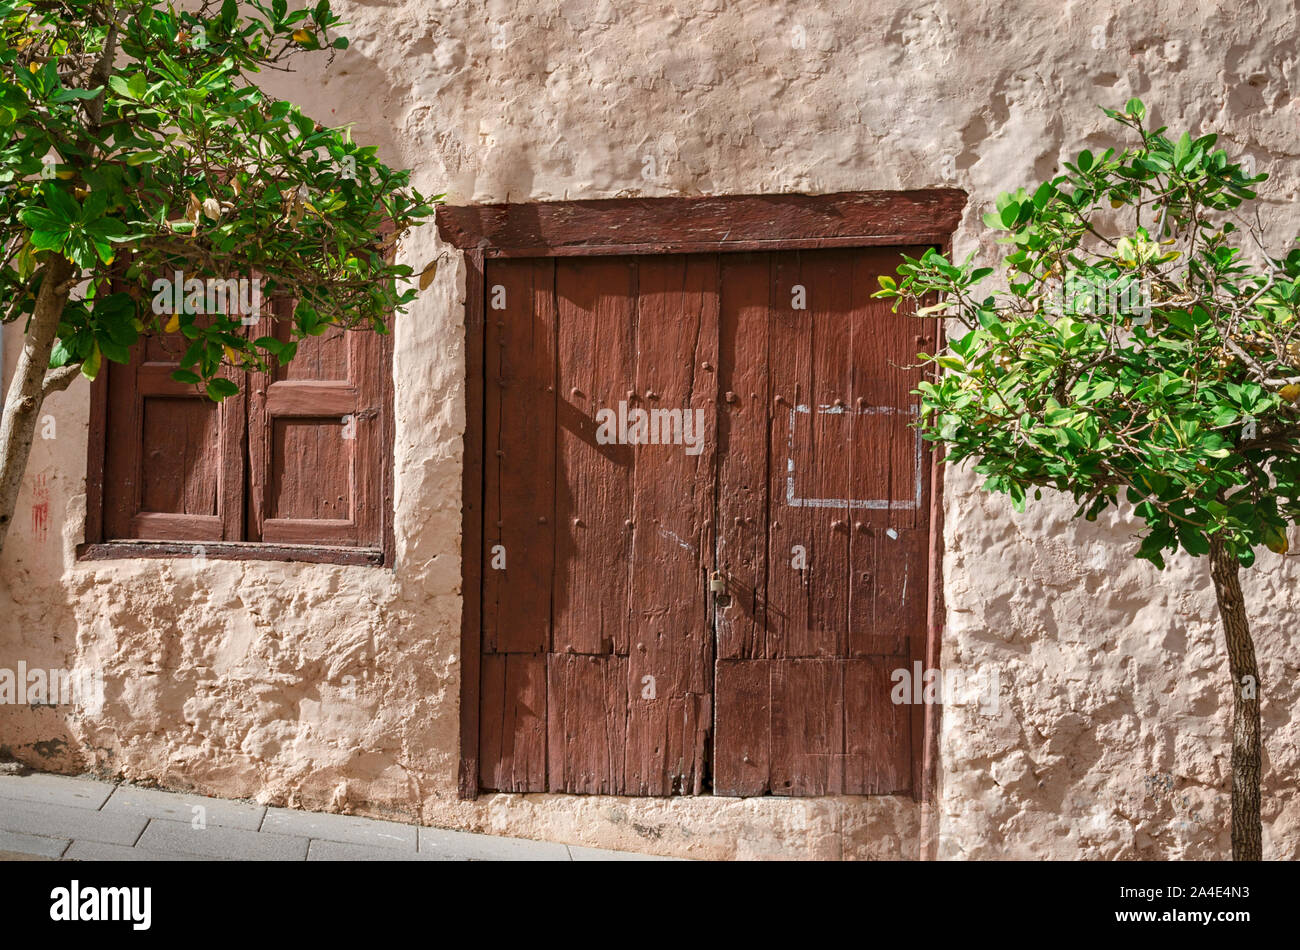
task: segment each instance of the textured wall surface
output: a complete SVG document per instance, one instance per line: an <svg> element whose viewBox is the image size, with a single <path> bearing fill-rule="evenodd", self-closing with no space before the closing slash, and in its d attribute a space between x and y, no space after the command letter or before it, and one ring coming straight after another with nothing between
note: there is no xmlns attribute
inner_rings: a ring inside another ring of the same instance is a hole
<svg viewBox="0 0 1300 950"><path fill-rule="evenodd" d="M872 3L658 2L339 0L354 46L332 59L303 57L299 72L267 82L327 123L353 123L358 140L379 145L386 161L414 168L418 187L456 202L959 186L972 195L956 251L996 251L978 238L979 217L999 190L1042 180L1075 151L1112 144L1110 125L1097 108L1140 95L1161 124L1222 133L1226 148L1272 174L1262 212L1276 248L1299 230L1300 137L1295 5L1279 0L1262 3ZM43 769L83 771L219 795L583 843L705 857L884 857L917 855L921 809L904 799L738 800L489 795L471 803L456 800L459 663L460 439L464 424L463 268L453 256L396 331L396 570L255 562L132 561L76 563L72 549L82 539L88 387L83 381L48 403L55 437L37 441L0 574L0 664L102 669L106 698L100 711L0 706L0 749ZM1068 504L1047 499L1016 516L1004 500L978 494L966 473L948 472L945 666L997 672L998 707L950 706L943 717L936 850L941 857L1203 857L1227 855L1228 672L1205 562L1176 557L1164 574L1131 558L1133 526L1124 522L1070 523ZM1300 856L1300 822L1295 569L1266 554L1246 583L1263 673L1265 855ZM402 253L417 266L438 252L432 226L408 239ZM20 340L12 327L5 334L7 364Z"/></svg>

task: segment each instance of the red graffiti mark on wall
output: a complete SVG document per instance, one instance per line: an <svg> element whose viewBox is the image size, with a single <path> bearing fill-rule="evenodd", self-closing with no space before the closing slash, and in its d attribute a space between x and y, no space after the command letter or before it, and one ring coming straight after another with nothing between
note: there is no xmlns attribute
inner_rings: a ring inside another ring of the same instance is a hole
<svg viewBox="0 0 1300 950"><path fill-rule="evenodd" d="M42 473L35 476L33 495L32 518L32 531L35 541L44 542L48 535L49 507L49 491L46 474Z"/></svg>

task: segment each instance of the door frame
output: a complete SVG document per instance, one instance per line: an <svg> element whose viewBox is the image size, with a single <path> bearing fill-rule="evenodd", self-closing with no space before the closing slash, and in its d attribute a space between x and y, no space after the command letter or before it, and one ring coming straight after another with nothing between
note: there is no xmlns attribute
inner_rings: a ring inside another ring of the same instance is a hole
<svg viewBox="0 0 1300 950"><path fill-rule="evenodd" d="M919 245L935 245L947 256L968 196L957 188L902 191L866 191L816 195L789 194L611 199L437 207L436 224L441 241L465 252L464 322L466 333L466 426L463 442L461 666L458 795L472 800L479 795L479 710L482 609L485 289L484 261L501 258L687 254ZM931 493L927 633L921 660L927 669L937 669L944 617L942 577L943 523L941 452L930 450ZM937 775L937 741L941 708L935 705L912 706L913 797L924 804L932 801ZM944 329L941 319L934 318L934 340L941 346Z"/></svg>

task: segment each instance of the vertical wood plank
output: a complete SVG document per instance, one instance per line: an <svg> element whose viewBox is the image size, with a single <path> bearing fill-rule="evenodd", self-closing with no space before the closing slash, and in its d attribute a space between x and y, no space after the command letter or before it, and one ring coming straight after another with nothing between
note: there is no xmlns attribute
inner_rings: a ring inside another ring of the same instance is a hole
<svg viewBox="0 0 1300 950"><path fill-rule="evenodd" d="M350 444L345 451L349 458L352 481L351 499L356 530L356 544L380 549L384 546L386 472L391 466L391 452L385 452L387 433L393 414L393 403L385 400L386 380L392 380L392 362L389 353L392 336L366 329L346 332L343 342L347 351L346 380L357 390L356 407L343 431L351 433Z"/></svg>
<svg viewBox="0 0 1300 950"><path fill-rule="evenodd" d="M381 533L384 556L383 567L394 568L396 557L395 515L396 408L395 395L395 355L397 326L395 314L389 320L389 332L381 341L379 357L381 365L379 399L383 407L380 450L381 476L380 493L381 515Z"/></svg>
<svg viewBox="0 0 1300 950"><path fill-rule="evenodd" d="M269 487L273 454L272 441L272 419L268 407L268 392L273 379L272 370L254 371L248 375L248 425L245 444L248 457L246 508L245 515L247 536L250 541L262 541L270 504ZM286 316L286 301L279 296L263 301L261 317L254 329L258 336L274 336Z"/></svg>
<svg viewBox="0 0 1300 950"><path fill-rule="evenodd" d="M812 796L844 793L844 661L840 659L793 658L772 660L771 665L772 750L771 755L771 790L773 795Z"/></svg>
<svg viewBox="0 0 1300 950"><path fill-rule="evenodd" d="M942 641L946 620L943 580L944 531L943 455L941 447L926 453L927 476L930 486L928 509L930 515L927 590L927 627L924 639L915 636L910 643L910 660L922 662L925 668L938 670L940 666ZM912 719L913 795L928 806L937 792L941 706L931 705L914 710ZM926 322L930 329L932 353L944 344L944 325L942 319L932 318ZM930 810L923 810L923 847L926 854L932 856L937 845L937 836L930 835ZM932 378L937 377L937 370L931 370ZM941 249L947 254L951 247Z"/></svg>
<svg viewBox="0 0 1300 950"><path fill-rule="evenodd" d="M114 370L114 363L104 367L105 372L92 381L90 391L86 487L86 517L83 541L89 544L104 541L104 486L107 443L108 378Z"/></svg>
<svg viewBox="0 0 1300 950"><path fill-rule="evenodd" d="M901 259L896 249L872 249L856 253L852 271L851 347L854 361L851 397L852 440L849 451L854 489L874 506L852 511L848 656L905 654L913 626L924 625L924 583L927 545L919 435L913 427L917 398L910 393L920 381L917 356L922 323L909 313L894 313L887 301L871 299L881 275L894 273ZM906 248L908 254L920 253L920 249Z"/></svg>
<svg viewBox="0 0 1300 950"><path fill-rule="evenodd" d="M557 260L555 277L558 326L556 528L555 586L553 592L553 649L557 652L627 655L629 636L629 576L634 516L632 500L633 448L625 444L598 444L595 418L598 411L642 404L635 390L636 266L632 258Z"/></svg>
<svg viewBox="0 0 1300 950"><path fill-rule="evenodd" d="M759 796L770 792L772 702L770 680L771 661L764 659L719 659L716 665L716 714L714 792L726 796Z"/></svg>
<svg viewBox="0 0 1300 950"><path fill-rule="evenodd" d="M769 577L769 609L779 636L768 644L770 656L807 657L842 655L848 620L848 492L852 489L848 465L849 429L845 413L850 361L845 339L850 297L849 258L844 252L800 252L778 256L771 314L770 370L776 416L772 422L770 491L774 500ZM804 569L793 566L797 554L807 561ZM794 306L801 294L806 310Z"/></svg>
<svg viewBox="0 0 1300 950"><path fill-rule="evenodd" d="M482 645L482 626L483 482L484 312L483 255L481 249L465 253L466 270L464 310L466 367L465 385L466 401L462 459L462 497L461 594L462 618L460 652L460 764L458 778L458 796L463 799L475 799L479 786L479 752L480 672Z"/></svg>
<svg viewBox="0 0 1300 950"><path fill-rule="evenodd" d="M627 658L622 656L600 656L552 653L548 658L547 682L548 766L548 787L551 792L602 794L619 794L624 786L625 766L627 690Z"/></svg>
<svg viewBox="0 0 1300 950"><path fill-rule="evenodd" d="M773 281L771 272L772 256L764 254L722 255L720 281L720 333L718 369L718 496L721 507L717 521L717 567L725 573L729 605L715 612L718 658L759 658L767 656L768 544L772 533L769 491L769 437L773 416L769 383L768 323Z"/></svg>
<svg viewBox="0 0 1300 950"><path fill-rule="evenodd" d="M804 503L821 561L812 569L811 612L807 643L793 655L842 657L846 654L849 624L849 547L854 505L862 501L861 486L854 484L852 468L852 383L854 355L850 339L853 309L853 267L856 251L828 251L801 256L801 279L808 292L808 310L811 315L812 377L809 381L808 415L799 414L798 423L811 423L813 442L807 481L800 482L803 471L796 471L795 491ZM796 468L803 467L796 455Z"/></svg>
<svg viewBox="0 0 1300 950"><path fill-rule="evenodd" d="M482 659L479 727L480 735L481 789L507 792L540 792L546 790L546 658L544 654L485 654Z"/></svg>
<svg viewBox="0 0 1300 950"><path fill-rule="evenodd" d="M843 661L844 677L845 758L844 791L850 794L907 794L912 788L911 761L911 706L893 704L890 694L893 685L890 678L892 670L905 666L906 657L874 657Z"/></svg>
<svg viewBox="0 0 1300 950"><path fill-rule="evenodd" d="M707 572L712 563L713 536L715 420L717 373L704 368L717 366L717 258L710 256L642 257L638 263L636 391L650 417L650 443L633 446L633 538L630 585L630 634L628 734L626 794L652 795L695 794L703 788L705 738L711 727L713 639L708 614Z"/></svg>
<svg viewBox="0 0 1300 950"><path fill-rule="evenodd" d="M551 646L551 607L555 538L555 481L556 331L554 301L554 265L551 260L490 261L486 266L485 359L487 382L484 398L484 499L483 650L501 653L541 653Z"/></svg>

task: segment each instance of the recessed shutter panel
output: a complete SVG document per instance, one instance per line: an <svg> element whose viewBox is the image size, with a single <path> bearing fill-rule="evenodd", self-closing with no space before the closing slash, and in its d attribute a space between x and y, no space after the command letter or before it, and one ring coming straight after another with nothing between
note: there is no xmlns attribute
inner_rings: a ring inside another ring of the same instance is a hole
<svg viewBox="0 0 1300 950"><path fill-rule="evenodd" d="M243 447L245 412L244 373L227 369L222 374L238 383L241 391L217 404L208 399L200 386L175 382L170 378L189 342L180 332L145 336L132 349L129 365L108 364L108 401L104 493L104 520L106 540L209 541L241 541L244 502Z"/></svg>
<svg viewBox="0 0 1300 950"><path fill-rule="evenodd" d="M385 385L387 337L366 329L350 331L331 329L322 335L299 340L295 357L283 365L273 365L269 373L251 373L249 419L249 540L282 544L337 545L382 548L384 487L382 402ZM257 333L289 342L292 334L292 300L277 299L263 306L272 313L264 317Z"/></svg>

